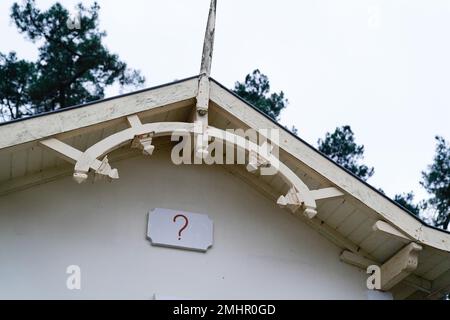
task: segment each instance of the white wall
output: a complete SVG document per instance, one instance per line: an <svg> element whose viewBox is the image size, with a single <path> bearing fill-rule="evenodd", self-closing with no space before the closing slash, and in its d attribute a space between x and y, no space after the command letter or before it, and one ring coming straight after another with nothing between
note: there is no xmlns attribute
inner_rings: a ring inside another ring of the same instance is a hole
<svg viewBox="0 0 450 320"><path fill-rule="evenodd" d="M134 158L116 164L121 178L113 183L101 182L77 185L70 177L0 198L0 298L61 298L65 299L92 298L124 298L151 299L154 294L181 298L238 299L286 299L319 298L366 299L366 274L339 261L340 250L317 233L243 182L221 168L202 166L173 166L165 153L156 153L150 158ZM154 206L208 214L214 220L214 246L206 254L151 246L146 237L147 212ZM79 292L66 289L66 266L76 264L82 268L82 288Z"/></svg>

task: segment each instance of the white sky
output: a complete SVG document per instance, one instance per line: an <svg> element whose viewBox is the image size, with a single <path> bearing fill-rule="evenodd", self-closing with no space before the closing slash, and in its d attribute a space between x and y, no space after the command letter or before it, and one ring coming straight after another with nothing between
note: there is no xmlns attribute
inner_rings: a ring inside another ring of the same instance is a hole
<svg viewBox="0 0 450 320"><path fill-rule="evenodd" d="M284 90L291 103L282 114L281 124L297 127L302 138L315 146L318 138L338 126L348 124L353 128L358 142L365 144L367 164L375 167L376 173L369 181L373 186L383 188L389 196L402 192L414 191L419 199L426 197L426 193L419 185L421 173L432 160L435 145L434 137L437 133L450 140L450 0L385 0L301 0L218 0L218 11L216 37L212 76L228 88L256 68L268 75L274 90ZM198 74L209 0L144 0L114 1L98 0L101 7L101 28L107 31L106 45L133 68L140 69L147 79L146 86L152 86ZM8 17L13 0L1 0L0 5L0 52L17 51L20 58L35 59L36 47L18 34ZM40 8L48 8L54 0L36 0ZM80 1L62 0L62 4L71 9ZM109 90L109 95L118 94L117 89ZM93 1L81 1L87 5Z"/></svg>

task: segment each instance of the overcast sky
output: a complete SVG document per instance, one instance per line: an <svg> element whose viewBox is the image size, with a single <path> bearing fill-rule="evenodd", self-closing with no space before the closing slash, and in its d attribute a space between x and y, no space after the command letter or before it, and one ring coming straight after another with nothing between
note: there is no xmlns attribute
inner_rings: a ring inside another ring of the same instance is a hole
<svg viewBox="0 0 450 320"><path fill-rule="evenodd" d="M353 128L358 142L365 145L365 163L375 167L375 174L369 181L373 186L383 188L389 196L413 190L419 200L427 196L419 183L421 173L432 161L435 146L434 135L441 135L450 140L450 0L388 0L384 1L368 0L218 0L218 11L215 50L213 60L212 77L231 88L236 80L243 80L246 74L257 68L269 76L273 90L284 91L290 102L281 119L282 124L297 127L302 138L314 145L320 137L337 126L348 124ZM101 7L101 28L107 31L106 45L133 68L140 69L147 80L146 86L152 86L198 74L205 26L210 0L144 0L114 1L98 0ZM13 0L1 0L0 5L0 52L16 51L21 58L33 59L37 56L35 46L18 34L8 17ZM36 0L42 9L48 8L54 0ZM62 0L62 4L73 10L78 1ZM117 88L107 91L110 96L118 93ZM88 5L93 1L82 1Z"/></svg>

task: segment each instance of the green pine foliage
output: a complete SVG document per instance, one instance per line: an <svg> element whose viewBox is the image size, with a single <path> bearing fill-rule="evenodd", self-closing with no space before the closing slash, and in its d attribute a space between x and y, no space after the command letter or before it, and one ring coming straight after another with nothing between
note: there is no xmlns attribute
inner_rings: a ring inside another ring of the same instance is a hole
<svg viewBox="0 0 450 320"><path fill-rule="evenodd" d="M350 126L346 125L335 129L334 133L326 133L325 139L318 139L318 150L340 165L348 170L360 178L365 181L374 174L374 167L369 167L361 163L364 158L364 145L358 145L355 141L354 134Z"/></svg>
<svg viewBox="0 0 450 320"><path fill-rule="evenodd" d="M268 77L257 69L246 76L244 83L236 82L234 89L233 88L234 93L273 119L277 121L281 111L287 107L288 102L282 90L280 93L270 93L270 83Z"/></svg>
<svg viewBox="0 0 450 320"><path fill-rule="evenodd" d="M117 55L110 52L102 42L107 33L99 29L99 7L96 3L88 8L78 4L79 19L76 25L70 23L70 15L67 9L57 2L46 11L42 11L37 8L34 0L27 0L21 5L16 3L12 6L11 17L15 25L21 34L37 45L39 54L37 60L33 62L18 59L16 53L0 54L0 110L4 120L16 119L26 116L55 110L104 98L105 88L115 83L125 86L139 87L144 83L144 79L137 70L130 69Z"/></svg>
<svg viewBox="0 0 450 320"><path fill-rule="evenodd" d="M448 229L450 222L450 145L443 137L437 136L436 138L437 144L433 163L429 166L427 170L422 173L422 179L421 184L431 196L426 203L427 207L435 211L435 225L444 229Z"/></svg>

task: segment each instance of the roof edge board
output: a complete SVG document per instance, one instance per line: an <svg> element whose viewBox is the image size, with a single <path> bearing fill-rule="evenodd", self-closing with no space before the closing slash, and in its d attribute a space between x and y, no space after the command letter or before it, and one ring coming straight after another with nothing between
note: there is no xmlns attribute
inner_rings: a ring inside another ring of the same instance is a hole
<svg viewBox="0 0 450 320"><path fill-rule="evenodd" d="M216 104L250 127L259 128L276 128L281 129L280 138L280 147L293 156L360 201L413 238L420 242L450 253L450 232L430 226L411 214L392 200L378 191L367 183L363 181L332 161L313 147L281 126L273 120L239 97L215 80L211 78L211 100ZM241 108L245 105L252 108Z"/></svg>
<svg viewBox="0 0 450 320"><path fill-rule="evenodd" d="M198 86L198 76L147 89L78 106L63 109L27 118L17 120L0 124L0 149L2 149L55 135L77 129L94 125L106 121L149 110L178 102L195 98L197 94Z"/></svg>

